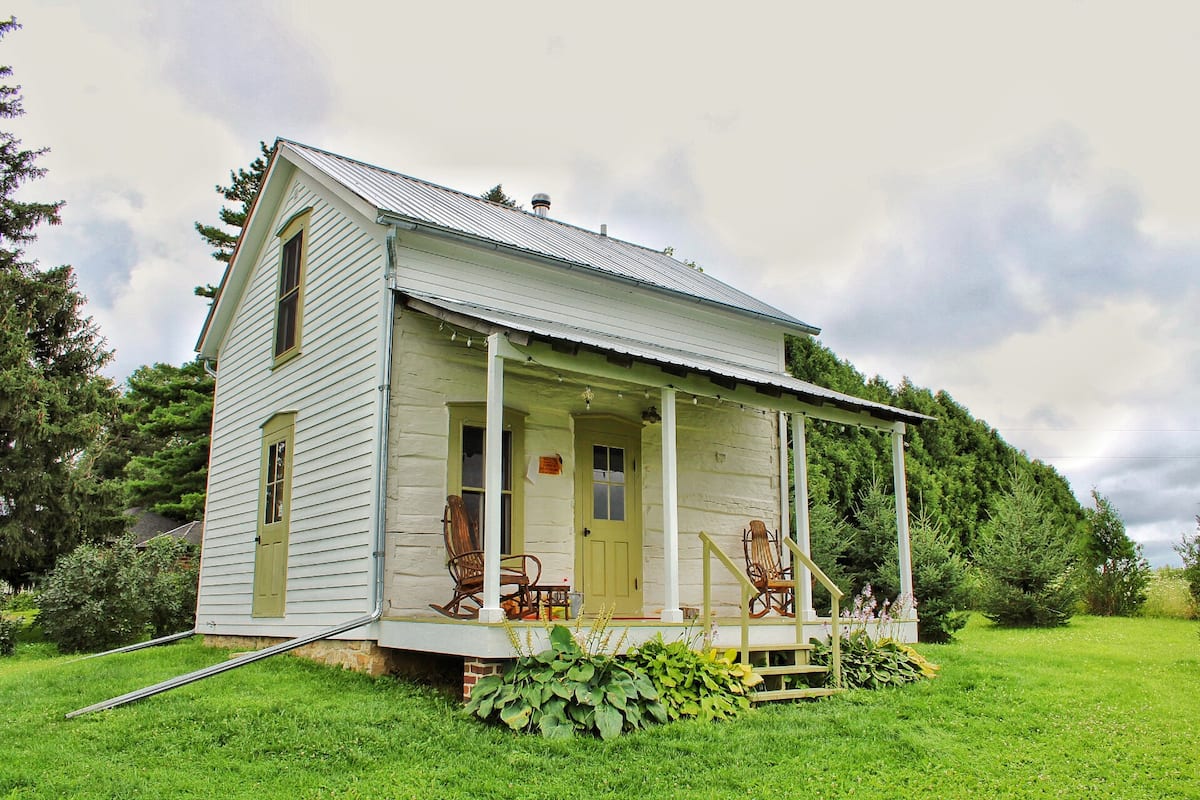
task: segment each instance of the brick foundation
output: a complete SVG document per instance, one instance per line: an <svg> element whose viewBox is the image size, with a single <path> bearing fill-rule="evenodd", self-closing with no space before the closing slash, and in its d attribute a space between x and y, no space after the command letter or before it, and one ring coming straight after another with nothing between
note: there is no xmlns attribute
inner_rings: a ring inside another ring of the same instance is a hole
<svg viewBox="0 0 1200 800"><path fill-rule="evenodd" d="M491 675L501 674L508 661L502 659L493 659L464 657L463 664L462 698L465 703L470 699L472 689L479 679Z"/></svg>

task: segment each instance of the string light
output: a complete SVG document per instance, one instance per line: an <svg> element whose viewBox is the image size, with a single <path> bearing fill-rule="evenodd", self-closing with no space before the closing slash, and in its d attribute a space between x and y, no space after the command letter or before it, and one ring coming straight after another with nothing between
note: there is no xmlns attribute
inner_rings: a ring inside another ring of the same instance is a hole
<svg viewBox="0 0 1200 800"><path fill-rule="evenodd" d="M451 339L451 341L455 341L457 337L457 332L452 330Z"/></svg>

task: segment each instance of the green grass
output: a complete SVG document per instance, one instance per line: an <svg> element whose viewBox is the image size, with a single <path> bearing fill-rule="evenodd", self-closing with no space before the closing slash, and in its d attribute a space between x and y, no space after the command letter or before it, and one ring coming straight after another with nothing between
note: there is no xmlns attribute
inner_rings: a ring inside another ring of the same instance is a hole
<svg viewBox="0 0 1200 800"><path fill-rule="evenodd" d="M189 643L89 661L51 657L48 645L22 645L16 658L0 660L0 798L220 797L225 798L593 798L597 797L808 798L1006 797L1161 798L1200 796L1200 725L1200 624L1174 619L1109 619L1077 617L1067 629L1002 631L976 617L954 645L921 647L943 670L938 680L886 691L859 691L818 703L764 707L726 724L677 723L605 742L588 739L554 743L483 726L461 715L454 701L431 689L332 670L289 657L277 657L122 708L67 722L63 713L222 659L226 654Z"/></svg>

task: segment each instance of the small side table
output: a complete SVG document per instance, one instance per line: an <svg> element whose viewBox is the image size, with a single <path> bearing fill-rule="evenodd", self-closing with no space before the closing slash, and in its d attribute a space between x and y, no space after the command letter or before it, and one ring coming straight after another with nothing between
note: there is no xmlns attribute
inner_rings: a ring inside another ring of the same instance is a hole
<svg viewBox="0 0 1200 800"><path fill-rule="evenodd" d="M569 584L546 584L532 585L527 588L530 607L530 618L541 619L544 608L547 619L570 619L571 588ZM557 610L561 610L561 618L556 615Z"/></svg>

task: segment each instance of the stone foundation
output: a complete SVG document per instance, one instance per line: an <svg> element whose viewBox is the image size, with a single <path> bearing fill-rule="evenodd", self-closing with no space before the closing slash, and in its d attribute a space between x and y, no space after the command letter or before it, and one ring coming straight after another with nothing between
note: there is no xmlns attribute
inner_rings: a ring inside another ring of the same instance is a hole
<svg viewBox="0 0 1200 800"><path fill-rule="evenodd" d="M327 639L308 644L291 651L295 655L320 663L377 676L392 672L392 651L372 641ZM284 637L205 635L204 642L206 646L245 652L259 650L287 641Z"/></svg>

